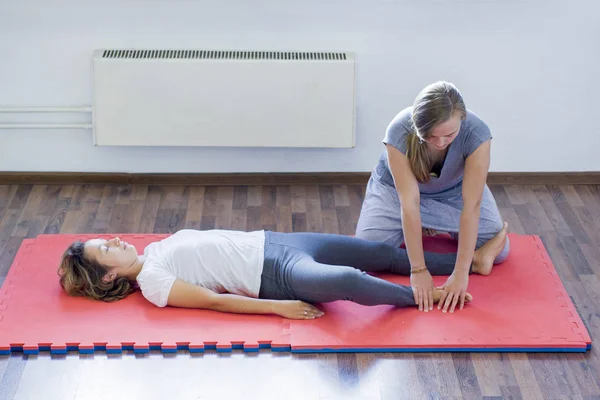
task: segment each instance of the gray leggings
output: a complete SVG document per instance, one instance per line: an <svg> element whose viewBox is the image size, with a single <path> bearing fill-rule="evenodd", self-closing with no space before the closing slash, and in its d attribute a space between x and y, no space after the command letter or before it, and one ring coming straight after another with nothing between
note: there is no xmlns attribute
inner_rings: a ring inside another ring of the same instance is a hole
<svg viewBox="0 0 600 400"><path fill-rule="evenodd" d="M369 306L376 305L415 306L412 287L395 284L366 273L369 272L388 272L404 275L410 275L410 263L406 250L382 242L368 241L348 236L320 233L284 233L265 231L265 255L259 297L265 299L288 300L300 300L311 303L317 303L346 300ZM457 254L442 254L425 252L425 261L432 275L449 275L453 272Z"/></svg>

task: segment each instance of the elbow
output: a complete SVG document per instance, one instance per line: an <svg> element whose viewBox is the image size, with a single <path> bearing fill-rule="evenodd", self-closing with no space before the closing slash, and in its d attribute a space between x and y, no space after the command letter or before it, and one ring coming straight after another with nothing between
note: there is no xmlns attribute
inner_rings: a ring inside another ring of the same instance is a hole
<svg viewBox="0 0 600 400"><path fill-rule="evenodd" d="M416 204L413 202L406 202L408 203L403 203L401 206L401 212L403 216L402 218L405 219L413 219L417 217L420 213L419 203L417 201Z"/></svg>
<svg viewBox="0 0 600 400"><path fill-rule="evenodd" d="M410 213L413 212L419 212L420 206L420 197L418 192L415 194L409 194L404 196L400 196L401 206L402 211Z"/></svg>
<svg viewBox="0 0 600 400"><path fill-rule="evenodd" d="M218 311L227 311L227 300L225 296L222 296L218 294L214 294L209 296L205 299L205 303L204 308L211 310Z"/></svg>
<svg viewBox="0 0 600 400"><path fill-rule="evenodd" d="M464 202L463 208L463 212L468 215L478 215L480 211L481 203L481 199L473 200L469 200L465 199Z"/></svg>

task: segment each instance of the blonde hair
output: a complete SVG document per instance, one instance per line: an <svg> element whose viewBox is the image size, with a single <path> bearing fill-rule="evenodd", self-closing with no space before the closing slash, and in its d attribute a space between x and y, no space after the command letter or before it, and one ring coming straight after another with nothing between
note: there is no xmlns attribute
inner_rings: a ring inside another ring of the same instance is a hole
<svg viewBox="0 0 600 400"><path fill-rule="evenodd" d="M466 116L466 109L465 104L459 91L452 83L441 81L426 86L417 96L413 104L412 117L412 131L406 136L407 157L417 181L424 183L429 181L433 161L425 143L434 128L439 124L445 122L451 118L456 111L460 112L463 120Z"/></svg>
<svg viewBox="0 0 600 400"><path fill-rule="evenodd" d="M86 297L95 300L99 300L107 302L113 302L124 298L136 290L136 284L123 277L119 277L110 282L104 282L103 278L108 271L106 267L86 256L84 252L84 242L76 241L70 245L68 249L64 252L58 271L60 278L60 283L63 288L69 295L79 297Z"/></svg>

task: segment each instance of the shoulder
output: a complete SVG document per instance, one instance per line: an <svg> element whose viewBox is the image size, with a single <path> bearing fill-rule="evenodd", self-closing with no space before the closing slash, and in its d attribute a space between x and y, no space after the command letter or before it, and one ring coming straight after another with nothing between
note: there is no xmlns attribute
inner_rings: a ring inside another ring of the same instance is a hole
<svg viewBox="0 0 600 400"><path fill-rule="evenodd" d="M387 126L385 136L383 141L385 144L389 144L397 148L403 152L405 151L405 139L408 133L412 131L412 106L403 109L395 116Z"/></svg>
<svg viewBox="0 0 600 400"><path fill-rule="evenodd" d="M467 110L467 114L466 118L464 122L465 132L471 135L479 137L486 139L491 137L491 131L487 123L478 115L471 110Z"/></svg>
<svg viewBox="0 0 600 400"><path fill-rule="evenodd" d="M169 293L173 284L177 277L161 266L161 262L158 260L150 259L145 261L142 269L136 279L143 296L152 303L160 307L166 306Z"/></svg>
<svg viewBox="0 0 600 400"><path fill-rule="evenodd" d="M174 276L174 275L163 266L163 261L159 259L151 258L146 260L141 270L136 279L142 290L144 286L145 287L154 286L158 283L167 279L167 280Z"/></svg>
<svg viewBox="0 0 600 400"><path fill-rule="evenodd" d="M412 130L412 111L413 107L411 106L405 108L395 115L388 125L387 130L391 130L400 132L404 131L405 132Z"/></svg>
<svg viewBox="0 0 600 400"><path fill-rule="evenodd" d="M491 131L487 123L478 115L471 110L467 110L467 115L461 128L461 139L464 157L466 158L472 154L481 144L493 138L492 137Z"/></svg>

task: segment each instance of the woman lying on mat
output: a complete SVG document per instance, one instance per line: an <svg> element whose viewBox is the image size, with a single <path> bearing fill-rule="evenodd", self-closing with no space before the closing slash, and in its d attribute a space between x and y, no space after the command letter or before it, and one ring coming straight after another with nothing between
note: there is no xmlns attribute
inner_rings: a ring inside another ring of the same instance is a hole
<svg viewBox="0 0 600 400"><path fill-rule="evenodd" d="M324 314L310 303L346 300L369 306L374 305L414 306L418 303L411 287L394 284L365 272L390 272L404 275L425 273L423 269L411 270L406 250L383 243L367 241L347 236L319 233L283 233L268 231L193 230L185 228L162 240L149 244L140 256L134 246L116 238L110 240L96 239L74 242L65 252L59 269L60 283L68 294L110 302L122 299L138 288L147 300L159 307L166 306L209 309L224 312L262 314L274 313L290 319L311 319ZM506 237L506 229L475 252L470 272L486 275L491 272L493 261L503 248ZM456 261L456 254L424 253L432 275L443 275L451 273ZM433 289L433 302L439 300L442 291Z"/></svg>
<svg viewBox="0 0 600 400"><path fill-rule="evenodd" d="M453 310L458 303L460 309L468 286L468 271L474 251L500 232L504 224L492 193L486 185L492 136L486 123L466 107L460 92L452 83L442 81L428 85L417 95L413 105L400 111L388 125L383 142L385 147L368 183L356 231L356 238L384 242L396 247L405 242L413 267L429 265L423 256L422 233L448 232L458 240L458 254L454 269L449 270L450 276L443 286L444 292L437 308ZM433 288L432 276L426 272L413 277L410 284L421 299L418 309L433 309L429 298L420 293L429 293ZM501 263L508 256L509 244L508 239L494 262Z"/></svg>

